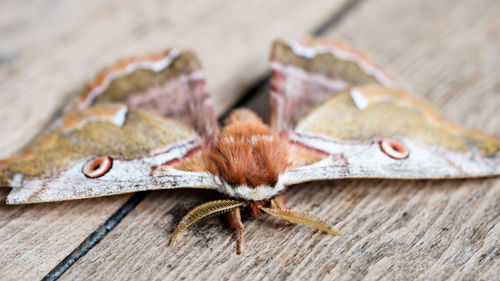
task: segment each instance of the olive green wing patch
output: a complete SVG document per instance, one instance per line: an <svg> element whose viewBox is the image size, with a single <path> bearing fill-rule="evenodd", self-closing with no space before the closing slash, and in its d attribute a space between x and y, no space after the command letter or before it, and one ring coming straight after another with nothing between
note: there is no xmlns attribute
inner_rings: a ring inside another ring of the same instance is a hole
<svg viewBox="0 0 500 281"><path fill-rule="evenodd" d="M339 142L360 143L380 140L387 137L406 138L430 147L442 148L448 151L457 153L474 152L479 157L493 157L500 152L500 143L498 138L489 136L477 131L469 131L448 122L426 103L418 100L403 90L392 89L378 85L370 85L356 88L341 92L313 110L305 117L299 121L296 127L296 132L320 135Z"/></svg>

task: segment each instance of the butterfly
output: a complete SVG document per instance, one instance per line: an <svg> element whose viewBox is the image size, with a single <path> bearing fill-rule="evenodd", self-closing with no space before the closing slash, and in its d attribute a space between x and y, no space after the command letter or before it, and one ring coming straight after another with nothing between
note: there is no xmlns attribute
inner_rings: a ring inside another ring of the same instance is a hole
<svg viewBox="0 0 500 281"><path fill-rule="evenodd" d="M359 52L344 43L333 41L313 41L303 42L278 40L273 43L271 58L270 124L266 125L256 114L246 108L232 111L220 129L215 117L200 61L192 51L172 49L160 54L120 61L99 74L78 99L69 105L61 118L57 119L24 151L0 162L0 185L13 187L7 199L9 205L97 197L146 190L184 188L212 189L221 193L221 199L197 206L182 218L172 238L172 245L183 230L201 219L225 213L236 235L237 253L241 252L243 233L242 217L258 217L265 213L292 223L304 224L334 235L339 234L324 220L309 212L288 209L284 195L288 186L304 182L329 179L358 178L434 179L480 177L500 174L500 140L478 131L470 131L449 123L430 106L412 96L382 69Z"/></svg>

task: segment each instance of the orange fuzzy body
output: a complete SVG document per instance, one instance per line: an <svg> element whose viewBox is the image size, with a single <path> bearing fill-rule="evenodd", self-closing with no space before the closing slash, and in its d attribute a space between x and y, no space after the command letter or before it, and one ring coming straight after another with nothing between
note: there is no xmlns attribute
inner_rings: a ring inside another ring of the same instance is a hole
<svg viewBox="0 0 500 281"><path fill-rule="evenodd" d="M226 125L218 137L214 148L209 151L207 157L208 170L212 173L217 175L231 185L236 186L242 185L250 187L254 187L262 185L274 186L278 180L279 174L285 171L291 164L288 159L287 151L287 142L279 136L273 133L271 129L262 122L253 112L244 109L240 109L233 112L228 118L225 123Z"/></svg>

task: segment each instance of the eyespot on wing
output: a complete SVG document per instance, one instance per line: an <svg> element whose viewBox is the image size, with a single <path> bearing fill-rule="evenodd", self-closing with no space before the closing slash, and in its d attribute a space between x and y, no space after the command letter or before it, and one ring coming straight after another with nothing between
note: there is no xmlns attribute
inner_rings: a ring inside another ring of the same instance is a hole
<svg viewBox="0 0 500 281"><path fill-rule="evenodd" d="M405 159L409 156L410 152L408 148L401 142L395 139L391 138L385 138L381 140L380 139L379 144L381 149L385 154L394 159L399 160Z"/></svg>
<svg viewBox="0 0 500 281"><path fill-rule="evenodd" d="M89 161L82 167L82 171L85 176L91 178L96 178L100 177L104 175L112 168L112 164L113 162L112 158L108 156L104 156L100 155L95 157Z"/></svg>

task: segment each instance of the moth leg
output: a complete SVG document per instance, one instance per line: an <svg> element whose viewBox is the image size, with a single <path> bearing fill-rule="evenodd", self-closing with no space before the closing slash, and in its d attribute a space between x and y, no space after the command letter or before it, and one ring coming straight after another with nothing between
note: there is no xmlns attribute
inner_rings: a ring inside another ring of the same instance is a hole
<svg viewBox="0 0 500 281"><path fill-rule="evenodd" d="M271 207L275 209L279 209L284 210L288 209L286 205L286 198L282 195L280 194L271 199Z"/></svg>
<svg viewBox="0 0 500 281"><path fill-rule="evenodd" d="M235 231L237 242L237 254L241 254L241 249L243 237L243 232L244 228L243 224L241 220L241 213L240 208L235 208L226 214L229 221L230 225Z"/></svg>

